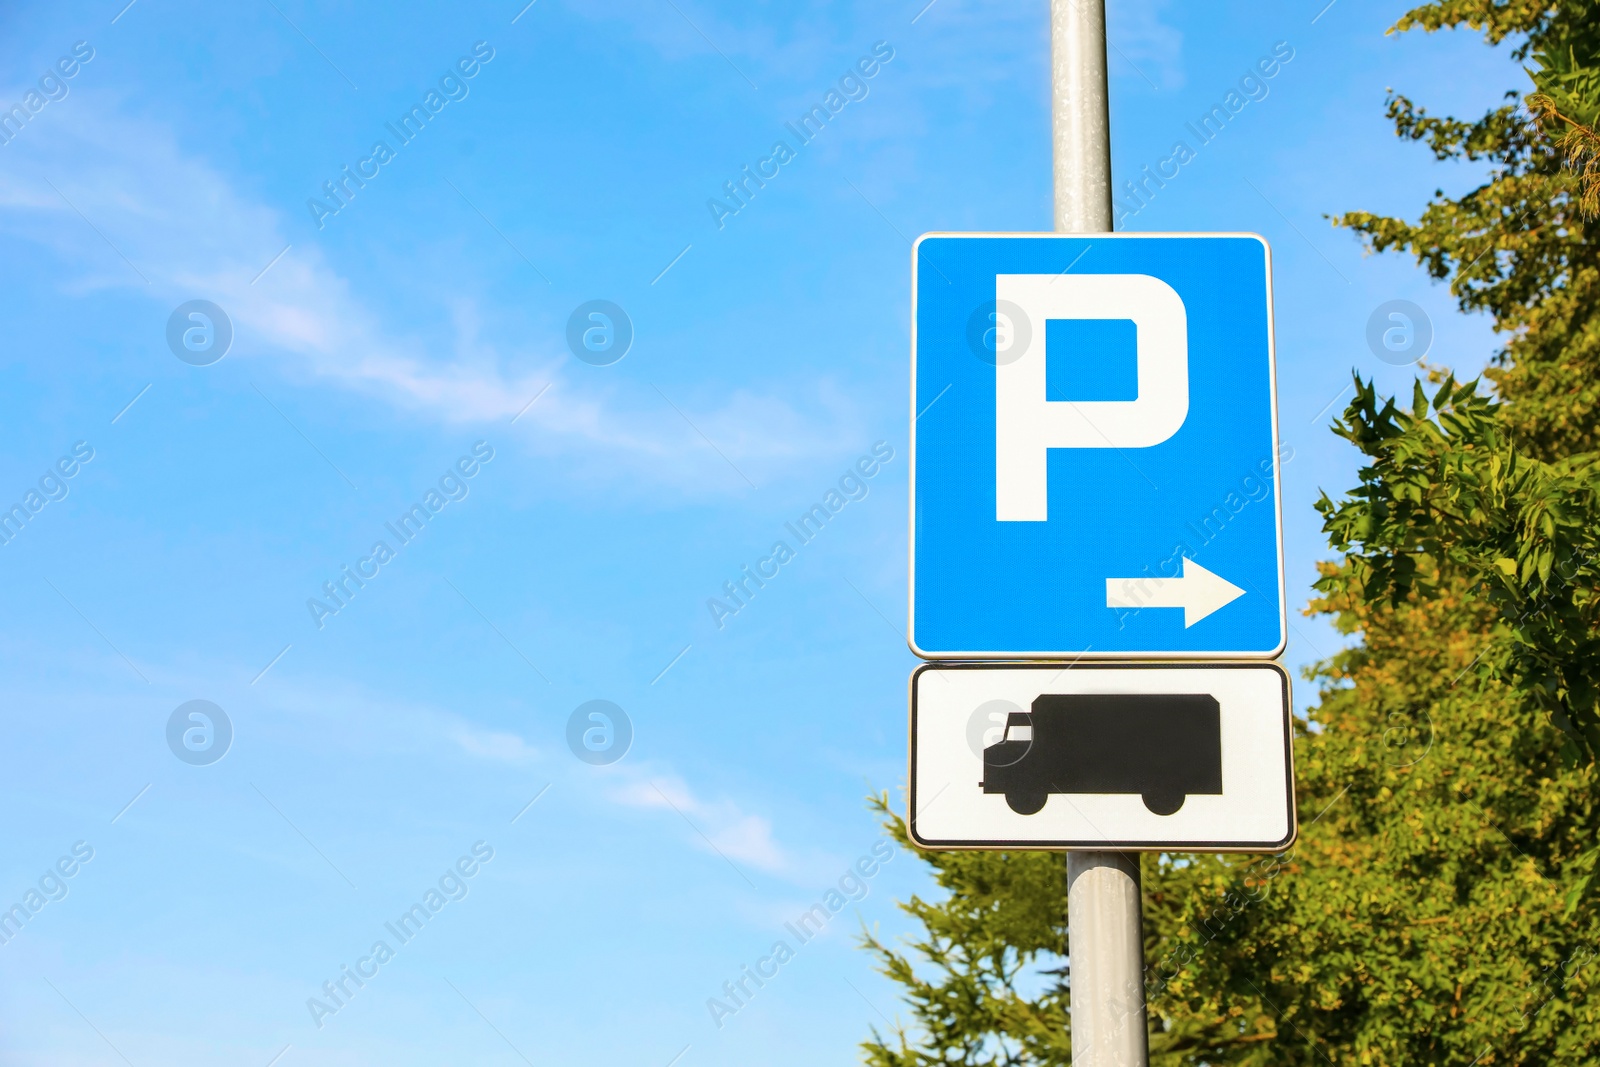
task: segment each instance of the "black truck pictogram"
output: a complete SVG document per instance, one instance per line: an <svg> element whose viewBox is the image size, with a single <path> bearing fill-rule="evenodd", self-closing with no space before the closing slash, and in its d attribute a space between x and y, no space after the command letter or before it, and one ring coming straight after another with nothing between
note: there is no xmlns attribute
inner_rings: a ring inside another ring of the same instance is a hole
<svg viewBox="0 0 1600 1067"><path fill-rule="evenodd" d="M1209 694L1044 694L1035 699L1029 712L1010 713L1002 740L983 749L984 781L979 784L985 794L1003 793L1009 806L1019 814L1030 815L1042 810L1050 794L1139 794L1150 812L1168 816L1180 810L1187 796L1222 794L1220 715L1219 701Z"/></svg>

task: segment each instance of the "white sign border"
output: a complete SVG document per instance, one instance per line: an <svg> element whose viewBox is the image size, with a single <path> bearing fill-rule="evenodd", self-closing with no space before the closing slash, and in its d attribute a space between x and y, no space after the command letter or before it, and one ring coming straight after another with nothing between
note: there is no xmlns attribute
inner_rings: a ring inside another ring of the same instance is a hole
<svg viewBox="0 0 1600 1067"><path fill-rule="evenodd" d="M1255 660L1224 662L1158 661L1113 662L1070 664L1039 662L1012 662L922 663L912 671L908 684L909 725L908 764L905 823L910 840L917 848L927 851L1104 851L1217 854L1221 853L1280 854L1293 848L1298 839L1299 827L1293 752L1293 712L1291 680L1288 672L1279 662ZM1283 735L1290 831L1286 839L1275 842L1199 842L1163 843L1147 841L1005 841L994 839L979 841L931 841L918 838L914 816L917 809L917 680L923 673L936 670L1046 670L1058 673L1067 670L1165 669L1211 670L1230 668L1275 671L1280 677L1283 689Z"/></svg>
<svg viewBox="0 0 1600 1067"><path fill-rule="evenodd" d="M1077 233L1037 232L958 232L930 231L919 236L911 246L910 349L911 357L909 437L908 594L907 644L911 652L922 659L937 662L969 660L1085 659L1094 660L1274 660L1286 650L1288 635L1285 578L1281 472L1271 247L1265 236L1251 232L1137 232ZM1247 238L1261 242L1265 255L1268 337L1268 358L1274 495L1277 548L1279 645L1269 651L1159 651L1071 649L1063 650L986 650L930 652L917 646L915 637L916 537L917 337L918 254L922 241L931 238L1021 238L1054 239Z"/></svg>

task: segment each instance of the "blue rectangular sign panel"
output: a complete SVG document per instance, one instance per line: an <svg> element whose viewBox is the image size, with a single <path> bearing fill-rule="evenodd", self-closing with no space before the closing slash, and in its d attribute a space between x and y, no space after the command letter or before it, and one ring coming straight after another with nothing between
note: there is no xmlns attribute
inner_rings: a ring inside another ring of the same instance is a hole
<svg viewBox="0 0 1600 1067"><path fill-rule="evenodd" d="M1254 234L927 234L913 249L912 502L910 645L923 658L1204 658L1277 656L1286 641L1269 247Z"/></svg>

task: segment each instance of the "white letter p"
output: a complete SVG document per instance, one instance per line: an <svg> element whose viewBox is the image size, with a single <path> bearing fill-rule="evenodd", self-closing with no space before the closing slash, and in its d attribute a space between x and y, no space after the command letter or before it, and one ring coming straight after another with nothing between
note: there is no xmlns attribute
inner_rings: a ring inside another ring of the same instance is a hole
<svg viewBox="0 0 1600 1067"><path fill-rule="evenodd" d="M1138 274L1001 274L996 277L996 301L1014 303L1029 319L1025 348L996 363L996 521L1046 521L1048 509L1047 449L1053 448L1146 448L1171 438L1184 423L1188 409L1187 323L1184 302L1170 285L1153 276ZM1136 399L1112 401L1051 401L1046 399L1046 321L1132 319L1136 329Z"/></svg>

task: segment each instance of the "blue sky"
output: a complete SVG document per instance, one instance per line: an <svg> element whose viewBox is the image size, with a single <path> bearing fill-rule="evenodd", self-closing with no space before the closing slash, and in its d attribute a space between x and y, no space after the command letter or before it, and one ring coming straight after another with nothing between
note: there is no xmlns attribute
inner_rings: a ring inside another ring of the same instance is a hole
<svg viewBox="0 0 1600 1067"><path fill-rule="evenodd" d="M898 1012L893 991L852 943L862 921L902 933L893 900L930 888L914 856L873 857L882 837L862 798L904 781L909 239L928 230L1046 230L1051 223L1046 5L944 0L872 5L600 0L432 4L118 1L8 4L0 15L0 102L18 105L79 41L92 50L0 151L5 331L0 498L17 502L81 442L93 453L0 553L0 669L7 745L0 903L54 894L0 950L0 1059L13 1064L401 1064L850 1062L867 1028ZM1353 482L1355 457L1324 428L1352 368L1408 391L1411 371L1377 361L1363 338L1369 314L1387 299L1415 300L1433 317L1433 361L1476 372L1494 338L1402 259L1368 257L1322 216L1351 208L1413 214L1432 189L1470 187L1474 176L1394 139L1382 115L1386 85L1446 112L1482 109L1512 83L1513 66L1469 34L1384 38L1399 7L1363 0L1207 5L1111 0L1114 163L1119 181L1154 163L1278 41L1294 58L1128 225L1143 230L1257 230L1274 245L1290 612L1303 604L1324 546L1312 501ZM705 605L880 441L891 451L866 490L720 630ZM892 53L835 121L722 225L707 205L881 41ZM705 1005L861 860L857 897L720 1028ZM479 47L430 123L330 217L306 206ZM320 628L305 602L364 559L391 523L445 479L451 501ZM567 352L567 318L591 299L625 308L635 335L625 359L596 367ZM178 360L165 342L169 315L189 300L214 301L233 323L232 348L208 367ZM221 761L191 766L167 747L167 719L191 699L222 707L234 733ZM591 699L622 707L634 738L620 761L592 766L568 750L568 717ZM458 893L382 964L362 963L390 923L441 881ZM1337 647L1327 624L1295 616L1286 661L1301 666ZM316 1020L306 1003L347 965L377 972Z"/></svg>

